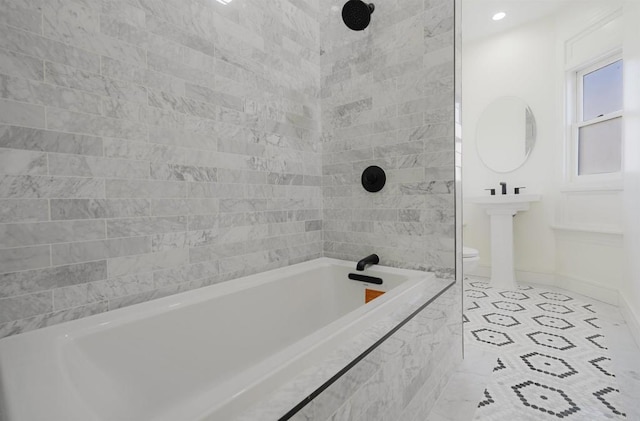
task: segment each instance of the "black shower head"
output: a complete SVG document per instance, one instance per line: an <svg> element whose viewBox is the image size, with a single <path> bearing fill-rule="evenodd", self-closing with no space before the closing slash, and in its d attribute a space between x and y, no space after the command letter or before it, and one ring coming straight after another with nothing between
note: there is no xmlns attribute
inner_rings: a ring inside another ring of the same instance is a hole
<svg viewBox="0 0 640 421"><path fill-rule="evenodd" d="M374 4L367 4L360 0L350 0L343 6L342 13L342 17L345 24L351 29L357 31L364 30L369 25L374 8Z"/></svg>

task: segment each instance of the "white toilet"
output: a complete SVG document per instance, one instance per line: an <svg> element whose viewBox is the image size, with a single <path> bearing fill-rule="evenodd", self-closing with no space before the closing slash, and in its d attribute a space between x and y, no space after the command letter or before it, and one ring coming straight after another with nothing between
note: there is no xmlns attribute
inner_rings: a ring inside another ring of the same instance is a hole
<svg viewBox="0 0 640 421"><path fill-rule="evenodd" d="M463 276L473 272L477 267L480 259L478 250L467 246L463 246Z"/></svg>

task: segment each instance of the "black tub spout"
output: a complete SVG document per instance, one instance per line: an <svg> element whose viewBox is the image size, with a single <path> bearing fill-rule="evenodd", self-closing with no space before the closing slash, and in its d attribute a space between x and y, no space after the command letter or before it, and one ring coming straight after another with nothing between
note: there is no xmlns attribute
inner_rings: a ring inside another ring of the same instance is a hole
<svg viewBox="0 0 640 421"><path fill-rule="evenodd" d="M363 271L367 265L379 264L379 258L377 254L372 254L360 260L357 264L356 269L359 271Z"/></svg>

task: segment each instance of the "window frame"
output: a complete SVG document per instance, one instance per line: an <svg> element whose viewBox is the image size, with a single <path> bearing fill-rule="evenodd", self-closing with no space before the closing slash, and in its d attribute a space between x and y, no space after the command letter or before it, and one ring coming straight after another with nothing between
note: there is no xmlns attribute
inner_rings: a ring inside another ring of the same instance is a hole
<svg viewBox="0 0 640 421"><path fill-rule="evenodd" d="M624 103L622 110L609 113L583 122L583 84L585 75L623 59L622 49L619 48L602 56L597 57L569 71L567 75L569 89L567 90L569 109L568 123L570 127L569 144L568 183L582 185L597 185L601 187L609 185L613 188L618 188L622 182L622 175L624 171L624 130L620 141L621 155L620 170L615 172L607 173L579 175L579 130L584 127L619 118L624 118ZM624 89L624 78L623 80L623 91Z"/></svg>

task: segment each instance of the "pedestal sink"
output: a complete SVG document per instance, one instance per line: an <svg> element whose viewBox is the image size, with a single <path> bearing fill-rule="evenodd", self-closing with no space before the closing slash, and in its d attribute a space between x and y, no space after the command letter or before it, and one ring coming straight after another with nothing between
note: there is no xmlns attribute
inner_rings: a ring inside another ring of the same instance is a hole
<svg viewBox="0 0 640 421"><path fill-rule="evenodd" d="M464 200L470 203L474 203L484 208L490 217L491 231L491 285L503 289L518 289L515 277L514 262L513 218L517 212L529 210L530 203L539 201L542 196L535 194L511 194L509 195L502 195L471 197Z"/></svg>

